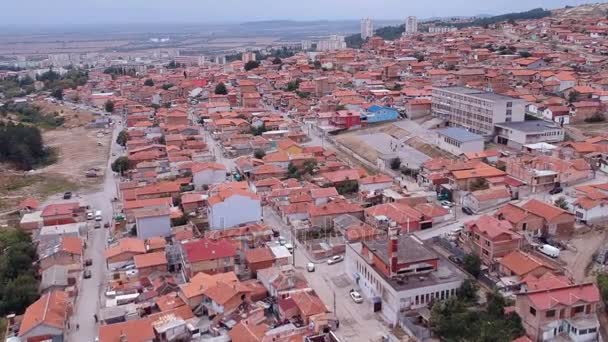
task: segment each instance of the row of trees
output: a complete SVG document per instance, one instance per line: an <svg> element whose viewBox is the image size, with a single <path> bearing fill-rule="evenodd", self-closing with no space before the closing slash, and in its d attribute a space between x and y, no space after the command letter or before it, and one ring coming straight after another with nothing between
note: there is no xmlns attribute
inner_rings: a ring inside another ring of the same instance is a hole
<svg viewBox="0 0 608 342"><path fill-rule="evenodd" d="M36 250L29 235L19 230L10 229L0 230L0 315L4 316L11 313L15 313L19 314L23 313L28 306L38 298L38 282L36 278L37 271L34 267L37 256Z"/></svg>
<svg viewBox="0 0 608 342"><path fill-rule="evenodd" d="M44 145L40 130L36 127L10 123L6 124L0 122L0 162L7 162L22 170L29 170L42 163L48 160L51 153Z"/></svg>
<svg viewBox="0 0 608 342"><path fill-rule="evenodd" d="M52 96L58 99L63 99L63 93L64 89L75 89L79 86L85 85L89 79L88 71L80 69L71 69L65 74L63 76L51 69L37 77L38 80L43 82L46 89L50 89Z"/></svg>

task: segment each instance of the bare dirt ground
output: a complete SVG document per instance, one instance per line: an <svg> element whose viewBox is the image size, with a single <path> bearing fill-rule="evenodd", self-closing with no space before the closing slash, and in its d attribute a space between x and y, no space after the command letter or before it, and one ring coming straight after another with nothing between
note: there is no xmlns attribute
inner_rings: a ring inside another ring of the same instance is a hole
<svg viewBox="0 0 608 342"><path fill-rule="evenodd" d="M106 166L111 140L112 133L111 129L89 129L84 126L95 117L90 113L80 110L76 110L64 105L42 102L38 103L45 111L56 111L65 117L65 127L43 131L43 139L46 145L54 149L58 161L48 166L28 172L15 171L5 167L0 167L0 215L16 208L21 200L27 197L32 197L42 201L52 195L59 193L94 187L100 183L106 170ZM98 169L98 177L92 178L86 178L86 172L92 169Z"/></svg>
<svg viewBox="0 0 608 342"><path fill-rule="evenodd" d="M75 128L57 129L44 132L43 137L46 144L56 150L59 158L57 162L51 165L35 171L38 173L48 173L57 174L66 177L72 181L84 185L94 185L99 183L104 173L110 146L111 130L97 129L88 129L84 127L77 127ZM99 169L99 177L95 178L87 178L85 175L87 171L94 168ZM100 147L98 143L102 144Z"/></svg>
<svg viewBox="0 0 608 342"><path fill-rule="evenodd" d="M570 240L570 244L575 248L572 250L565 250L560 253L560 259L567 263L566 268L569 276L572 276L577 283L581 283L587 281L593 281L594 275L590 272L595 262L593 259L598 249L605 244L608 237L606 230L602 228L598 229L594 229L585 227L575 233L575 236Z"/></svg>
<svg viewBox="0 0 608 342"><path fill-rule="evenodd" d="M608 122L600 122L598 123L588 123L574 124L570 126L576 129L585 135L590 137L593 136L607 136L608 126Z"/></svg>

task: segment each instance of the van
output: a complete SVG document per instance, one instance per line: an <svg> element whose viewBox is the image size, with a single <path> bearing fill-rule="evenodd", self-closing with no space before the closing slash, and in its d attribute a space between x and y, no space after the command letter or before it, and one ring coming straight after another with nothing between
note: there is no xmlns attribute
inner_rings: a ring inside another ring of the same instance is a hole
<svg viewBox="0 0 608 342"><path fill-rule="evenodd" d="M283 246L286 247L291 254L293 254L294 248L292 244L291 243L287 243Z"/></svg>
<svg viewBox="0 0 608 342"><path fill-rule="evenodd" d="M315 270L315 264L311 262L310 261L307 265L307 271L310 272L314 272Z"/></svg>
<svg viewBox="0 0 608 342"><path fill-rule="evenodd" d="M99 210L98 209L95 213L95 220L97 221L101 221L102 219L102 212Z"/></svg>
<svg viewBox="0 0 608 342"><path fill-rule="evenodd" d="M553 246L547 244L543 244L545 245L540 246L538 250L542 253L550 257L555 258L559 257L560 251L559 249Z"/></svg>

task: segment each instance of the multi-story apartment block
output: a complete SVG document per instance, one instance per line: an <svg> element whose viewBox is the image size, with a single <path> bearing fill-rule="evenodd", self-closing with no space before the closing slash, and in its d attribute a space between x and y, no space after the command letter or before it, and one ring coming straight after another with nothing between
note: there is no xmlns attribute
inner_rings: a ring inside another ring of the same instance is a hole
<svg viewBox="0 0 608 342"><path fill-rule="evenodd" d="M410 35L414 34L418 32L418 24L417 17L413 16L409 16L406 20L405 25L405 30L404 34L406 35Z"/></svg>
<svg viewBox="0 0 608 342"><path fill-rule="evenodd" d="M373 26L373 22L371 18L363 18L365 19L361 19L361 37L364 41L365 40L370 37L373 36L374 32Z"/></svg>
<svg viewBox="0 0 608 342"><path fill-rule="evenodd" d="M487 137L491 137L494 132L494 125L498 123L509 122L517 122L524 121L525 115L525 101L511 97L464 87L440 87L432 89L432 109L433 115L443 119L451 126L463 127L472 132Z"/></svg>

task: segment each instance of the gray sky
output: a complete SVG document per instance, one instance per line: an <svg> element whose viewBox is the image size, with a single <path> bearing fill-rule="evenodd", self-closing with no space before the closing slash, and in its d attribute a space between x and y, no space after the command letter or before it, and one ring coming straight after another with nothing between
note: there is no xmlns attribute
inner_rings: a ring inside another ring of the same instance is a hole
<svg viewBox="0 0 608 342"><path fill-rule="evenodd" d="M499 14L515 11L523 11L537 7L552 8L598 1L570 0L298 0L141 0L3 0L0 23L4 25L61 25L113 23L144 23L165 22L178 23L237 22L257 20L290 19L296 20L341 19L353 19L369 16L375 19L398 19L413 15L423 18L439 16L457 16L483 14Z"/></svg>

